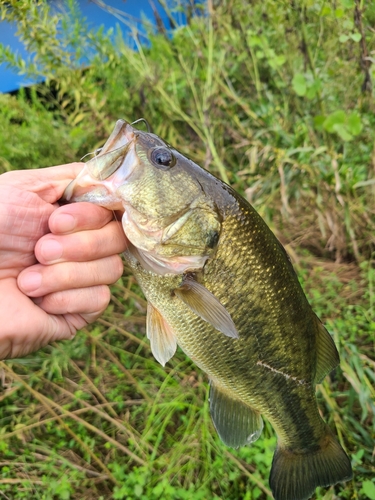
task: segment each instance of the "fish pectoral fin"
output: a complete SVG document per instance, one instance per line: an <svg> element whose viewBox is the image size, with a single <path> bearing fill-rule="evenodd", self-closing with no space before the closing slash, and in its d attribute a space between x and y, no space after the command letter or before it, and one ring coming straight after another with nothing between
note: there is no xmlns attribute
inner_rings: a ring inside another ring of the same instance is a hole
<svg viewBox="0 0 375 500"><path fill-rule="evenodd" d="M263 429L263 421L259 413L249 406L231 397L211 381L210 390L210 412L216 430L223 443L234 448L250 444L258 439Z"/></svg>
<svg viewBox="0 0 375 500"><path fill-rule="evenodd" d="M219 301L208 289L193 279L186 279L181 286L174 290L175 295L181 299L192 311L225 335L232 338L239 338L239 335L235 325L230 315L223 305Z"/></svg>
<svg viewBox="0 0 375 500"><path fill-rule="evenodd" d="M315 383L321 383L325 376L338 366L339 362L339 355L333 339L319 319L315 314L316 334L317 356L315 380Z"/></svg>
<svg viewBox="0 0 375 500"><path fill-rule="evenodd" d="M148 303L147 306L147 321L146 326L147 332L147 336L150 340L151 350L156 360L163 366L172 358L176 351L177 347L177 342L176 337L172 329L157 309L152 304Z"/></svg>

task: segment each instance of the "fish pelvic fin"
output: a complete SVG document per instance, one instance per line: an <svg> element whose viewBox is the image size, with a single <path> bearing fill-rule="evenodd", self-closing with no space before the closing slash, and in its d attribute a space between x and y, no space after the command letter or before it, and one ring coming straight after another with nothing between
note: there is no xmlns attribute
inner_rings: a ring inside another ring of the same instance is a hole
<svg viewBox="0 0 375 500"><path fill-rule="evenodd" d="M223 443L230 447L237 448L251 443L257 440L261 433L263 428L263 421L259 413L247 405L231 397L211 381L210 390L210 412L216 430Z"/></svg>
<svg viewBox="0 0 375 500"><path fill-rule="evenodd" d="M177 342L176 337L172 329L157 309L152 304L148 302L147 307L147 323L146 321L147 336L150 340L151 350L156 360L163 366L172 358L176 351L177 347Z"/></svg>
<svg viewBox="0 0 375 500"><path fill-rule="evenodd" d="M276 450L273 460L270 478L270 486L275 500L308 500L313 494L317 486L326 487L352 479L352 471L350 461L348 457L336 439L329 427L326 426L324 434L319 443L318 449L311 450L295 451L279 446Z"/></svg>
<svg viewBox="0 0 375 500"><path fill-rule="evenodd" d="M333 339L317 316L314 313L314 320L316 324L316 335L317 357L315 380L315 384L321 383L326 375L330 373L333 369L337 367L339 363L339 355Z"/></svg>
<svg viewBox="0 0 375 500"><path fill-rule="evenodd" d="M181 286L174 290L175 295L181 299L192 311L225 335L232 338L239 338L239 335L235 325L229 313L216 297L206 288L203 285L192 279L186 279Z"/></svg>

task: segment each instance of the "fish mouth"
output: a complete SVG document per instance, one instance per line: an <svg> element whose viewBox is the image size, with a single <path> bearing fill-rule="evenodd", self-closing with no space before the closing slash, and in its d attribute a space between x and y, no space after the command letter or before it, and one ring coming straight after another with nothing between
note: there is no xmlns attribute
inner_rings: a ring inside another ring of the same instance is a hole
<svg viewBox="0 0 375 500"><path fill-rule="evenodd" d="M135 147L137 132L130 124L123 120L118 120L113 131L101 150L99 154L87 162L82 170L79 174L66 188L62 197L62 201L71 202L88 201L112 209L120 209L122 204L115 194L118 187L132 174L138 163L135 153Z"/></svg>

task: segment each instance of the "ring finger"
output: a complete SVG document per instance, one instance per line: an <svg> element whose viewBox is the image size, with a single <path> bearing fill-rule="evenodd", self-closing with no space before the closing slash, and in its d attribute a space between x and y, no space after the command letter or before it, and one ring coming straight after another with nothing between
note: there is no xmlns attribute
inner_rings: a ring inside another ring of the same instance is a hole
<svg viewBox="0 0 375 500"><path fill-rule="evenodd" d="M102 285L61 291L48 294L36 301L37 305L42 309L49 314L59 315L72 314L79 314L84 317L87 322L92 322L100 316L109 304L110 298L110 292L108 286Z"/></svg>

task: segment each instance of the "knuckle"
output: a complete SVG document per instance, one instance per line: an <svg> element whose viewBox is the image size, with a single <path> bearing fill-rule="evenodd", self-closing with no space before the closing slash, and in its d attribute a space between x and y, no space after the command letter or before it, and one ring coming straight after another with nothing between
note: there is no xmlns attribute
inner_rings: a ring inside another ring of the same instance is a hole
<svg viewBox="0 0 375 500"><path fill-rule="evenodd" d="M95 238L95 249L98 255L100 254L104 257L105 256L109 256L115 253L116 246L116 235L114 234L113 227L112 223L110 222L97 232L97 236L99 236Z"/></svg>
<svg viewBox="0 0 375 500"><path fill-rule="evenodd" d="M93 265L92 273L93 279L93 284L103 284L107 285L113 283L118 280L121 276L123 272L123 265L120 256L116 255L111 255L113 256L103 258L97 261Z"/></svg>
<svg viewBox="0 0 375 500"><path fill-rule="evenodd" d="M121 257L119 255L115 255L114 257L113 255L114 261L114 271L115 281L116 281L122 276L124 267L123 264Z"/></svg>
<svg viewBox="0 0 375 500"><path fill-rule="evenodd" d="M43 302L41 306L45 312L52 315L56 314L61 315L72 312L75 306L75 301L71 290L64 290L60 291L56 291L48 294L43 297ZM58 323L54 326L58 327ZM53 316L50 317L53 318Z"/></svg>
<svg viewBox="0 0 375 500"><path fill-rule="evenodd" d="M100 285L102 286L94 287L97 289L93 291L96 298L96 310L101 312L108 306L111 297L109 287L105 285Z"/></svg>
<svg viewBox="0 0 375 500"><path fill-rule="evenodd" d="M68 310L70 301L69 299L69 295L67 294L63 291L57 291L48 295L44 298L45 302L45 306L50 308L54 310Z"/></svg>
<svg viewBox="0 0 375 500"><path fill-rule="evenodd" d="M96 237L92 237L90 242L89 242L91 254L95 256L98 255L102 255L108 245L106 240L101 238Z"/></svg>
<svg viewBox="0 0 375 500"><path fill-rule="evenodd" d="M110 291L108 286L102 285L98 285L100 286L91 287L90 290L85 290L88 292L87 299L87 303L89 303L89 307L84 310L80 311L80 315L84 318L87 323L91 323L97 319L106 309L110 301Z"/></svg>
<svg viewBox="0 0 375 500"><path fill-rule="evenodd" d="M74 262L75 263L69 263L66 267L66 272L64 272L64 274L63 278L65 282L65 286L66 285L72 288L76 288L73 284L77 284L81 281L82 277L82 271L81 266Z"/></svg>

